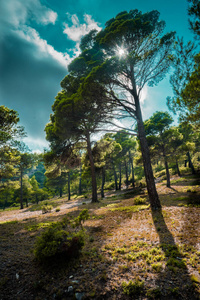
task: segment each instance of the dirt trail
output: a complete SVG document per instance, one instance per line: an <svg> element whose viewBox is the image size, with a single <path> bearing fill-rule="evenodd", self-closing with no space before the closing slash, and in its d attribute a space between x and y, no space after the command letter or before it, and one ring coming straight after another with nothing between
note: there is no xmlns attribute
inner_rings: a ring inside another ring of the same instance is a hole
<svg viewBox="0 0 200 300"><path fill-rule="evenodd" d="M4 211L0 212L0 223L12 221L17 221L26 219L33 218L43 215L42 212L42 210L36 211L29 211L29 208L25 208L21 210ZM87 200L84 199L84 202L81 198L81 200L73 200L63 204L60 204L59 207L61 211L75 207L76 207L83 204L83 202L88 204L89 203L91 202L91 199ZM55 208L48 213L46 214L49 214L55 211L57 209Z"/></svg>

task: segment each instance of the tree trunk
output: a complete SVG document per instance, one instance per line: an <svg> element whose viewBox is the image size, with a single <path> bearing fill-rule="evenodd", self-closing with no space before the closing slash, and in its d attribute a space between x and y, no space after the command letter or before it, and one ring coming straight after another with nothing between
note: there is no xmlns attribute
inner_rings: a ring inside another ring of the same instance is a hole
<svg viewBox="0 0 200 300"><path fill-rule="evenodd" d="M152 210L153 210L161 208L161 204L158 196L154 180L153 172L151 164L150 154L148 145L147 141L143 122L142 117L140 105L138 96L137 95L135 91L134 96L136 111L136 116L138 128L138 132L140 143L143 161L145 177L146 181L149 198L150 203Z"/></svg>
<svg viewBox="0 0 200 300"><path fill-rule="evenodd" d="M112 162L113 170L115 185L115 189L117 192L118 189L117 176L114 164L113 160Z"/></svg>
<svg viewBox="0 0 200 300"><path fill-rule="evenodd" d="M81 178L82 172L82 166L80 167L80 171L79 184L79 195L83 194L82 193L82 182Z"/></svg>
<svg viewBox="0 0 200 300"><path fill-rule="evenodd" d="M121 171L121 163L120 161L119 168L119 190L121 190L121 178L122 180Z"/></svg>
<svg viewBox="0 0 200 300"><path fill-rule="evenodd" d="M20 170L20 209L23 209L23 172L24 171Z"/></svg>
<svg viewBox="0 0 200 300"><path fill-rule="evenodd" d="M102 166L102 179L101 192L101 197L104 198L104 191L105 177L105 170Z"/></svg>
<svg viewBox="0 0 200 300"><path fill-rule="evenodd" d="M176 158L176 165L178 176L181 177L180 168L179 170L178 160Z"/></svg>
<svg viewBox="0 0 200 300"><path fill-rule="evenodd" d="M132 179L132 183L133 189L135 186L134 171L133 163L133 159L132 159L130 151L129 152L129 160L131 165Z"/></svg>
<svg viewBox="0 0 200 300"><path fill-rule="evenodd" d="M163 145L163 154L165 166L166 172L167 181L167 185L166 185L169 189L170 187L170 175L168 165L167 159L165 151L165 147Z"/></svg>
<svg viewBox="0 0 200 300"><path fill-rule="evenodd" d="M27 208L28 206L28 199L25 199L26 205Z"/></svg>
<svg viewBox="0 0 200 300"><path fill-rule="evenodd" d="M125 170L126 180L126 188L128 188L128 169L126 159L124 161Z"/></svg>
<svg viewBox="0 0 200 300"><path fill-rule="evenodd" d="M62 197L63 193L62 186L61 188L60 186L59 191L60 199Z"/></svg>
<svg viewBox="0 0 200 300"><path fill-rule="evenodd" d="M87 134L87 149L90 162L91 173L92 179L92 202L98 202L97 193L97 189L96 176L94 162L92 152L90 138L89 134Z"/></svg>
<svg viewBox="0 0 200 300"><path fill-rule="evenodd" d="M190 169L191 168L193 176L195 174L196 174L193 164L191 160L191 157L189 151L187 153L189 164Z"/></svg>
<svg viewBox="0 0 200 300"><path fill-rule="evenodd" d="M71 194L70 185L70 172L68 172L68 202L71 198Z"/></svg>
<svg viewBox="0 0 200 300"><path fill-rule="evenodd" d="M185 160L185 167L187 167L187 160Z"/></svg>

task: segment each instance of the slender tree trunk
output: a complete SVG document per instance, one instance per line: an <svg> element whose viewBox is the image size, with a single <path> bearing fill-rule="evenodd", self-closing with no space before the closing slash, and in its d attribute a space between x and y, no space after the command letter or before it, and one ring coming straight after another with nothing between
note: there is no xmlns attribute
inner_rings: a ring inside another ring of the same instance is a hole
<svg viewBox="0 0 200 300"><path fill-rule="evenodd" d="M136 93L136 86L135 89L134 96L136 111L136 115L138 128L138 132L141 148L142 156L143 160L144 170L146 181L149 198L150 203L152 210L158 209L161 208L161 204L158 196L155 184L151 162L149 149L147 141L143 122L142 117L139 99Z"/></svg>
<svg viewBox="0 0 200 300"><path fill-rule="evenodd" d="M191 157L189 151L187 153L189 164L190 169L191 168L193 176L195 174L196 174L193 164L191 160Z"/></svg>
<svg viewBox="0 0 200 300"><path fill-rule="evenodd" d="M167 187L170 188L170 176L168 164L166 155L164 145L163 148L163 154L165 166L166 171L167 183Z"/></svg>
<svg viewBox="0 0 200 300"><path fill-rule="evenodd" d="M92 202L98 202L97 193L97 189L96 176L94 162L92 152L90 138L89 134L87 134L87 149L90 162L91 173L92 179Z"/></svg>
<svg viewBox="0 0 200 300"><path fill-rule="evenodd" d="M125 158L124 162L125 168L126 182L126 188L128 188L128 168L127 163Z"/></svg>
<svg viewBox="0 0 200 300"><path fill-rule="evenodd" d="M71 194L70 185L70 172L68 172L68 200L72 199L71 198Z"/></svg>
<svg viewBox="0 0 200 300"><path fill-rule="evenodd" d="M26 197L25 201L26 203L26 207L28 207L28 199Z"/></svg>
<svg viewBox="0 0 200 300"><path fill-rule="evenodd" d="M79 195L83 194L82 193L82 181L81 177L82 173L82 166L80 167L80 171L79 184Z"/></svg>
<svg viewBox="0 0 200 300"><path fill-rule="evenodd" d="M104 191L105 177L105 170L103 166L102 169L102 179L101 192L101 197L104 198Z"/></svg>
<svg viewBox="0 0 200 300"><path fill-rule="evenodd" d="M61 188L60 186L59 191L60 199L62 197L63 193L62 186Z"/></svg>
<svg viewBox="0 0 200 300"><path fill-rule="evenodd" d="M177 157L176 160L176 165L178 176L181 177L181 175L179 167Z"/></svg>
<svg viewBox="0 0 200 300"><path fill-rule="evenodd" d="M36 203L37 205L39 201L38 200L38 195L36 195Z"/></svg>
<svg viewBox="0 0 200 300"><path fill-rule="evenodd" d="M23 172L21 168L20 173L20 209L23 209Z"/></svg>
<svg viewBox="0 0 200 300"><path fill-rule="evenodd" d="M187 160L185 160L185 167L187 167Z"/></svg>
<svg viewBox="0 0 200 300"><path fill-rule="evenodd" d="M121 174L122 172L121 167L121 163L120 161L119 168L119 190L121 190L121 181L122 177Z"/></svg>
<svg viewBox="0 0 200 300"><path fill-rule="evenodd" d="M116 192L118 189L117 176L114 163L112 160L113 174L114 174L115 188Z"/></svg>
<svg viewBox="0 0 200 300"><path fill-rule="evenodd" d="M134 171L133 163L133 159L132 159L130 151L129 152L129 159L131 167L132 179L132 186L135 187Z"/></svg>

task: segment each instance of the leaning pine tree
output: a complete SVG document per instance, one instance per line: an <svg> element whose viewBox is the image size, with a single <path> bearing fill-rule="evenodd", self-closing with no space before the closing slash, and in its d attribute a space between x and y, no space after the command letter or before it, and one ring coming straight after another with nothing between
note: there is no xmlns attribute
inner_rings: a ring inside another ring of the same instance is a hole
<svg viewBox="0 0 200 300"><path fill-rule="evenodd" d="M149 150L145 134L140 103L141 97L141 93L145 85L153 86L163 79L170 66L170 58L175 35L174 31L163 35L163 31L165 27L165 21L159 21L159 12L153 11L144 14L136 9L129 12L124 11L120 13L114 18L108 21L105 26L99 33L93 30L87 35L82 38L81 47L82 52L79 57L72 62L69 68L71 72L80 72L80 69L84 69L85 85L90 85L92 81L101 82L107 90L107 95L110 95L110 103L117 105L121 112L121 116L131 116L136 120L138 131L138 135L141 147L146 181L150 203L152 209L157 209L161 207L158 195L156 190L150 158Z"/></svg>

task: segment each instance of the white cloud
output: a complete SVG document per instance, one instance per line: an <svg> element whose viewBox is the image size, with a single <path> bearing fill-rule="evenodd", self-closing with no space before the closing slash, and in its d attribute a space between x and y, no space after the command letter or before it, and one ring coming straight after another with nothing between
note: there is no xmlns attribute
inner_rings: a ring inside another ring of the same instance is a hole
<svg viewBox="0 0 200 300"><path fill-rule="evenodd" d="M64 26L65 28L63 32L67 35L69 39L74 41L76 42L80 41L81 37L88 33L92 30L95 29L99 31L101 30L101 27L99 27L98 23L94 21L90 15L86 14L84 15L84 19L85 23L84 24L80 24L80 22L76 14L72 15L71 15L68 13L67 15L69 20L70 19L72 23L72 26L70 26L66 23L64 23Z"/></svg>
<svg viewBox="0 0 200 300"><path fill-rule="evenodd" d="M12 26L16 28L24 24L29 19L31 19L37 22L45 25L50 23L55 24L55 22L57 18L57 13L53 11L45 6L41 4L39 0L8 0L4 1L0 1L0 10L1 11L0 18L0 22L7 25Z"/></svg>
<svg viewBox="0 0 200 300"><path fill-rule="evenodd" d="M67 68L68 65L71 60L70 56L68 54L64 54L55 50L52 46L48 44L46 40L40 38L40 37L37 31L29 26L24 25L22 26L21 26L20 30L15 31L16 35L30 43L35 45L38 49L39 50L35 53L36 57L36 58L40 59L51 56L54 59Z"/></svg>
<svg viewBox="0 0 200 300"><path fill-rule="evenodd" d="M37 139L29 137L23 139L24 143L28 145L28 146L32 152L37 153L39 154L44 152L44 148L45 149L49 148L49 146L48 142L44 139L39 138Z"/></svg>

